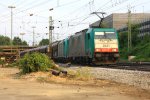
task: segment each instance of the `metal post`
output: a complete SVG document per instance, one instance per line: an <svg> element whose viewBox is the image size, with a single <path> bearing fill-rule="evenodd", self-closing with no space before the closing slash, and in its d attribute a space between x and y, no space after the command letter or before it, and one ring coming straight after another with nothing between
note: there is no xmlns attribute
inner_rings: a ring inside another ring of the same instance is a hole
<svg viewBox="0 0 150 100"><path fill-rule="evenodd" d="M34 39L35 33L34 28L37 28L35 26L31 27L33 28L33 46L35 46L35 37Z"/></svg>
<svg viewBox="0 0 150 100"><path fill-rule="evenodd" d="M52 42L52 29L51 31L52 23L52 16L50 16L49 19L49 46Z"/></svg>
<svg viewBox="0 0 150 100"><path fill-rule="evenodd" d="M52 43L52 30L53 30L52 26L53 28L52 24L53 24L52 16L49 16L49 54L51 58L52 53L51 55L52 51L51 49ZM52 8L50 9L48 10L51 11L54 9Z"/></svg>
<svg viewBox="0 0 150 100"><path fill-rule="evenodd" d="M132 42L131 29L131 12L132 11L128 10L128 50L129 52L132 47Z"/></svg>
<svg viewBox="0 0 150 100"><path fill-rule="evenodd" d="M12 30L13 23L12 25L13 21L12 16L13 16L12 9L11 7L11 41L12 39L12 34L13 28Z"/></svg>
<svg viewBox="0 0 150 100"><path fill-rule="evenodd" d="M49 52L51 55L51 51L52 39L52 16L49 16Z"/></svg>
<svg viewBox="0 0 150 100"><path fill-rule="evenodd" d="M9 6L7 7L11 9L11 38L10 42L11 46L11 53L12 51L12 43L13 31L13 13L12 9L17 7L13 6Z"/></svg>

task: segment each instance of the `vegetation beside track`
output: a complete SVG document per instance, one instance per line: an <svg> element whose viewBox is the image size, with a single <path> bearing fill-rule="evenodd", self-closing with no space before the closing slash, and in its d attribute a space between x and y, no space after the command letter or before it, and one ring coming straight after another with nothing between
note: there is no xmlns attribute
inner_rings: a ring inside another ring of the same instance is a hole
<svg viewBox="0 0 150 100"><path fill-rule="evenodd" d="M28 73L40 71L47 71L52 68L53 70L55 66L54 62L46 55L41 53L34 52L36 53L34 53L28 54L30 53L25 54L25 56L19 60L19 67L22 71L22 73Z"/></svg>
<svg viewBox="0 0 150 100"><path fill-rule="evenodd" d="M128 34L127 32L119 33L119 38L120 48L120 52L121 60L124 59L122 60L127 60L128 58L128 56L136 56L134 60L133 58L133 61L143 61L150 62L150 35L146 35L141 37L138 37L139 30L138 29L138 25L132 25L132 29L130 30L132 30L131 35L132 33L132 48L130 48L129 52L128 49Z"/></svg>

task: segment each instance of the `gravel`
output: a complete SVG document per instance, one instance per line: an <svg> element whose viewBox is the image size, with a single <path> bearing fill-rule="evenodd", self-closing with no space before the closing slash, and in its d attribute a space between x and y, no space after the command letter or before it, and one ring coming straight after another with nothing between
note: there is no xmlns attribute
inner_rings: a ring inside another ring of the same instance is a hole
<svg viewBox="0 0 150 100"><path fill-rule="evenodd" d="M92 73L96 78L101 79L106 79L121 83L125 83L131 85L145 89L146 89L150 90L150 72L139 71L127 70L116 69L100 68L94 68L90 71L92 71Z"/></svg>
<svg viewBox="0 0 150 100"><path fill-rule="evenodd" d="M96 67L93 68L89 67L91 71L91 74L96 78L100 79L104 79L113 81L121 83L123 83L134 86L144 89L150 90L150 72L140 71L131 70L115 69L104 68ZM74 70L79 69L77 68L86 67L84 66L70 65L72 66L68 67Z"/></svg>

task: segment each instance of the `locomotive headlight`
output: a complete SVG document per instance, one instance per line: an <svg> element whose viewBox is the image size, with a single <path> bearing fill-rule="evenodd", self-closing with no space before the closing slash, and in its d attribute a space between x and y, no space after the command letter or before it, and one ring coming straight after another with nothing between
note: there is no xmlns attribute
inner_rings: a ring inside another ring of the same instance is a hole
<svg viewBox="0 0 150 100"><path fill-rule="evenodd" d="M112 51L116 52L118 50L116 49L112 49Z"/></svg>
<svg viewBox="0 0 150 100"><path fill-rule="evenodd" d="M100 49L96 49L97 53L99 50Z"/></svg>
<svg viewBox="0 0 150 100"><path fill-rule="evenodd" d="M100 49L95 49L95 52L100 52Z"/></svg>

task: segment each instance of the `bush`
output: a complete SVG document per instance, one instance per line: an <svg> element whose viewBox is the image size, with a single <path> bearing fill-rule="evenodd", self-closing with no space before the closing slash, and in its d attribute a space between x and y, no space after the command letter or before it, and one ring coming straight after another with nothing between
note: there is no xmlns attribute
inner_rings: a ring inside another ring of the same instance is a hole
<svg viewBox="0 0 150 100"><path fill-rule="evenodd" d="M1 59L0 61L0 65L4 64L4 63Z"/></svg>
<svg viewBox="0 0 150 100"><path fill-rule="evenodd" d="M50 68L51 68L55 66L52 60L50 60L48 56L44 54L38 53L34 53L30 54L29 53L25 54L25 55L21 60L20 58L19 64L19 68L22 69L22 73L27 73L41 71L46 71Z"/></svg>

